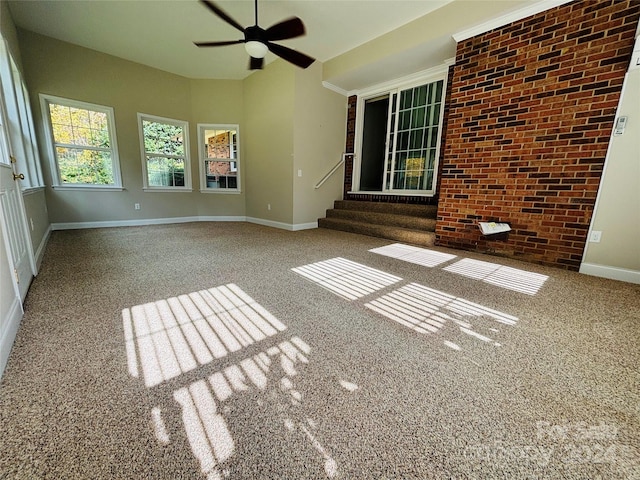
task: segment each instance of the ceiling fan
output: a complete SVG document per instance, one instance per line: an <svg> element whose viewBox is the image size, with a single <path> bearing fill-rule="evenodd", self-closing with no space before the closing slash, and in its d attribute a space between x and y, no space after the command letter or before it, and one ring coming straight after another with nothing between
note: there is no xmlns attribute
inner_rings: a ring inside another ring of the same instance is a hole
<svg viewBox="0 0 640 480"><path fill-rule="evenodd" d="M313 63L315 59L293 49L274 43L272 41L284 40L298 37L305 34L305 28L303 22L297 17L293 17L273 25L265 30L258 25L258 1L255 0L255 25L244 28L219 7L209 0L199 0L215 14L223 20L244 34L244 39L225 41L193 42L197 47L216 47L244 43L246 51L250 56L249 69L254 70L263 68L264 58L268 51L301 68L306 68Z"/></svg>

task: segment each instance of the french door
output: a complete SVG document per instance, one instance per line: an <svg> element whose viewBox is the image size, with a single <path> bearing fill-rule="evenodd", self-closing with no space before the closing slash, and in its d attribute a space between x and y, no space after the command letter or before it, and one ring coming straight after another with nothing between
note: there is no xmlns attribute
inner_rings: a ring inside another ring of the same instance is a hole
<svg viewBox="0 0 640 480"><path fill-rule="evenodd" d="M372 191L400 194L434 194L439 154L443 106L444 79L412 87L390 91L364 99L364 104L360 112L362 119L358 191Z"/></svg>
<svg viewBox="0 0 640 480"><path fill-rule="evenodd" d="M2 235L0 241L4 241L11 271L11 278L20 302L24 301L35 271L30 235L28 231L21 189L19 183L26 177L22 174L16 171L16 162L11 153L11 146L8 133L8 126L6 120L6 114L2 92L0 92L0 228Z"/></svg>

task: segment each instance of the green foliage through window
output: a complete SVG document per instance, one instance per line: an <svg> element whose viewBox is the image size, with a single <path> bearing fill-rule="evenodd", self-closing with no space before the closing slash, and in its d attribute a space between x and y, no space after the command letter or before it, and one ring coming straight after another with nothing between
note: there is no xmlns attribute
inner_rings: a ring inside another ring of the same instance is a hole
<svg viewBox="0 0 640 480"><path fill-rule="evenodd" d="M60 182L67 184L114 185L113 158L107 113L50 102L49 103L49 114L51 125Z"/></svg>
<svg viewBox="0 0 640 480"><path fill-rule="evenodd" d="M185 143L186 127L181 124L177 124L155 120L146 119L140 114L143 139L144 155L147 177L147 187L187 187L185 176L186 157L185 152Z"/></svg>

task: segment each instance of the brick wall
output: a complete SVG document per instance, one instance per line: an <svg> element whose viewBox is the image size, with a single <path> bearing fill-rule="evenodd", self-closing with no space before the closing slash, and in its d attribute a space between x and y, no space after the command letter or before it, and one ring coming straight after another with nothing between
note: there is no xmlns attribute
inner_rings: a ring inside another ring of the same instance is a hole
<svg viewBox="0 0 640 480"><path fill-rule="evenodd" d="M573 1L572 2L459 43L450 83L451 93L439 191L439 205L436 233L438 245L497 253L576 270L580 264L623 80L630 59L640 8L640 1ZM497 241L480 235L477 221L497 221L511 223L512 231L507 238Z"/></svg>

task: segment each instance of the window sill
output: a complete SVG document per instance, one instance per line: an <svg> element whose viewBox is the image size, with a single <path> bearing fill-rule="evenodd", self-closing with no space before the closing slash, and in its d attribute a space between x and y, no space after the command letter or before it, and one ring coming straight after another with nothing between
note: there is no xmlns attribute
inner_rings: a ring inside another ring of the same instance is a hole
<svg viewBox="0 0 640 480"><path fill-rule="evenodd" d="M51 187L55 190L66 191L75 191L79 190L86 191L124 191L125 189L120 186L102 186L80 185L75 186L67 185L54 185Z"/></svg>
<svg viewBox="0 0 640 480"><path fill-rule="evenodd" d="M161 193L174 193L179 192L185 193L192 192L194 189L187 187L143 187L143 191L146 193L154 192Z"/></svg>
<svg viewBox="0 0 640 480"><path fill-rule="evenodd" d="M201 188L200 193L211 194L239 194L243 193L239 190L231 189L202 189Z"/></svg>

